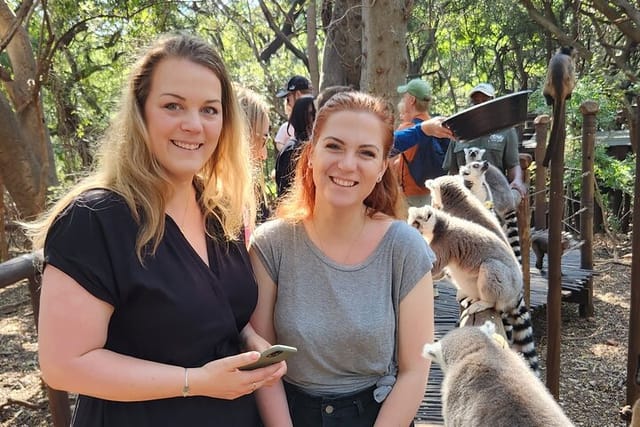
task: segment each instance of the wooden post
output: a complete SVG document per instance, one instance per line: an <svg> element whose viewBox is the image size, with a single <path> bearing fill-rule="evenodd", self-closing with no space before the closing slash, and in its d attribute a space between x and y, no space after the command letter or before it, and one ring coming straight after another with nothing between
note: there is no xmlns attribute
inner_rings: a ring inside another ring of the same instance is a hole
<svg viewBox="0 0 640 427"><path fill-rule="evenodd" d="M562 249L561 244L564 213L564 165L565 141L566 131L559 129L562 136L555 147L551 162L550 173L551 171L550 186L549 209L548 293L547 298L547 332L548 342L547 347L546 382L547 388L557 401L559 397L559 380L560 372L561 304L562 299L561 266Z"/></svg>
<svg viewBox="0 0 640 427"><path fill-rule="evenodd" d="M461 316L460 321L460 327L469 326L481 326L488 320L492 321L496 325L495 332L499 334L506 340L506 335L502 321L501 315L496 311L492 309L488 309L468 316Z"/></svg>
<svg viewBox="0 0 640 427"><path fill-rule="evenodd" d="M0 262L6 261L8 258L8 240L6 234L6 223L7 219L5 203L4 198L4 187L2 177L0 174Z"/></svg>
<svg viewBox="0 0 640 427"><path fill-rule="evenodd" d="M640 263L636 260L631 267L631 287L630 306L629 327L628 350L627 379L627 403L632 405L640 395L640 378L639 374L640 356ZM640 213L640 209L633 209L633 224L632 249L634 254L640 253ZM640 198L640 156L636 151L636 170L634 196L635 204ZM640 95L636 99L636 104L635 108L636 118L635 123L640 128ZM636 129L634 134L636 139L632 145L636 147L640 147L640 129Z"/></svg>
<svg viewBox="0 0 640 427"><path fill-rule="evenodd" d="M585 208L580 215L580 238L583 242L581 248L581 268L589 270L593 270L593 223L595 178L594 171L595 138L597 121L596 116L599 110L599 105L593 101L584 101L579 108L583 116L582 149L582 177L581 208ZM590 276L585 286L581 292L582 296L579 308L579 313L581 317L592 317L594 312L593 303L593 278Z"/></svg>
<svg viewBox="0 0 640 427"><path fill-rule="evenodd" d="M518 207L517 215L522 265L523 281L523 288L525 303L528 308L530 305L530 251L531 245L530 240L530 208L529 197L528 195L522 198L522 200ZM531 155L524 153L520 153L520 166L522 170L524 184L528 187L530 183L530 176L529 167L532 162Z"/></svg>
<svg viewBox="0 0 640 427"><path fill-rule="evenodd" d="M534 226L536 230L547 228L547 217L546 188L546 171L542 164L545 155L546 143L550 119L548 115L539 115L534 119L535 133L536 139L535 160L536 166L534 200Z"/></svg>

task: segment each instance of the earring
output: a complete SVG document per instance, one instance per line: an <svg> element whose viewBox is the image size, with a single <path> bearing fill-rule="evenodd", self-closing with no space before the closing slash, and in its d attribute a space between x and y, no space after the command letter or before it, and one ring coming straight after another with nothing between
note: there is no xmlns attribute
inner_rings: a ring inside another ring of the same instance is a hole
<svg viewBox="0 0 640 427"><path fill-rule="evenodd" d="M381 182L382 178L382 175L379 175L377 178L376 182L379 182L377 183Z"/></svg>
<svg viewBox="0 0 640 427"><path fill-rule="evenodd" d="M310 169L314 168L313 167L311 160L309 160L308 163L308 168Z"/></svg>

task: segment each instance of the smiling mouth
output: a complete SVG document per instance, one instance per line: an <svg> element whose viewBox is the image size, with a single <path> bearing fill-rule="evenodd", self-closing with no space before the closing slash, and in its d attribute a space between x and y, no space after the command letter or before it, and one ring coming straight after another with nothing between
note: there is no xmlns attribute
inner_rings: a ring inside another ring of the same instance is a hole
<svg viewBox="0 0 640 427"><path fill-rule="evenodd" d="M192 143L181 141L175 140L171 140L172 144L182 149L188 150L190 151L194 151L200 148L204 144L200 143Z"/></svg>
<svg viewBox="0 0 640 427"><path fill-rule="evenodd" d="M342 187L353 187L359 182L355 181L342 179L334 177L330 177L331 181L335 184Z"/></svg>

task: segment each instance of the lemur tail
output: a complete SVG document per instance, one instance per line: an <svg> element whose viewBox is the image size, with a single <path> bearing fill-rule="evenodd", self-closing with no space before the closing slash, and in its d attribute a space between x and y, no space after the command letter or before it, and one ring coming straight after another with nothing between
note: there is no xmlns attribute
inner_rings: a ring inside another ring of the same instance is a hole
<svg viewBox="0 0 640 427"><path fill-rule="evenodd" d="M509 312L502 313L502 318L506 330L507 324L512 330L512 348L522 354L525 359L529 364L536 376L540 377L540 373L539 362L536 351L530 313L524 302L523 296L521 296L518 303L517 307Z"/></svg>
<svg viewBox="0 0 640 427"><path fill-rule="evenodd" d="M520 265L522 264L521 253L521 249L519 235L517 218L517 214L515 210L511 210L506 212L503 219L503 229L507 238L507 240L513 251Z"/></svg>

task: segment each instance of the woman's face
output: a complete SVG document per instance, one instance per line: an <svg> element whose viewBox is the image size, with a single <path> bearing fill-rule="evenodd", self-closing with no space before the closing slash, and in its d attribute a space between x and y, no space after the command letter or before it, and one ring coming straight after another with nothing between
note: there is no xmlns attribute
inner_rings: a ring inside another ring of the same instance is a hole
<svg viewBox="0 0 640 427"><path fill-rule="evenodd" d="M341 111L332 114L324 123L310 157L312 165L313 178L316 189L316 208L324 202L336 207L361 206L387 168L387 162L384 155L384 125L376 115L367 112Z"/></svg>
<svg viewBox="0 0 640 427"><path fill-rule="evenodd" d="M156 158L174 184L185 182L191 182L195 174L199 172L215 151L223 125L222 98L221 82L215 73L203 66L183 58L167 58L158 63L151 77L150 92L144 106L144 113L149 139L149 144L152 155Z"/></svg>
<svg viewBox="0 0 640 427"><path fill-rule="evenodd" d="M258 123L254 132L251 142L251 150L253 158L262 162L267 159L267 144L270 137L269 131L270 127L270 121L268 117L265 117L265 119Z"/></svg>

